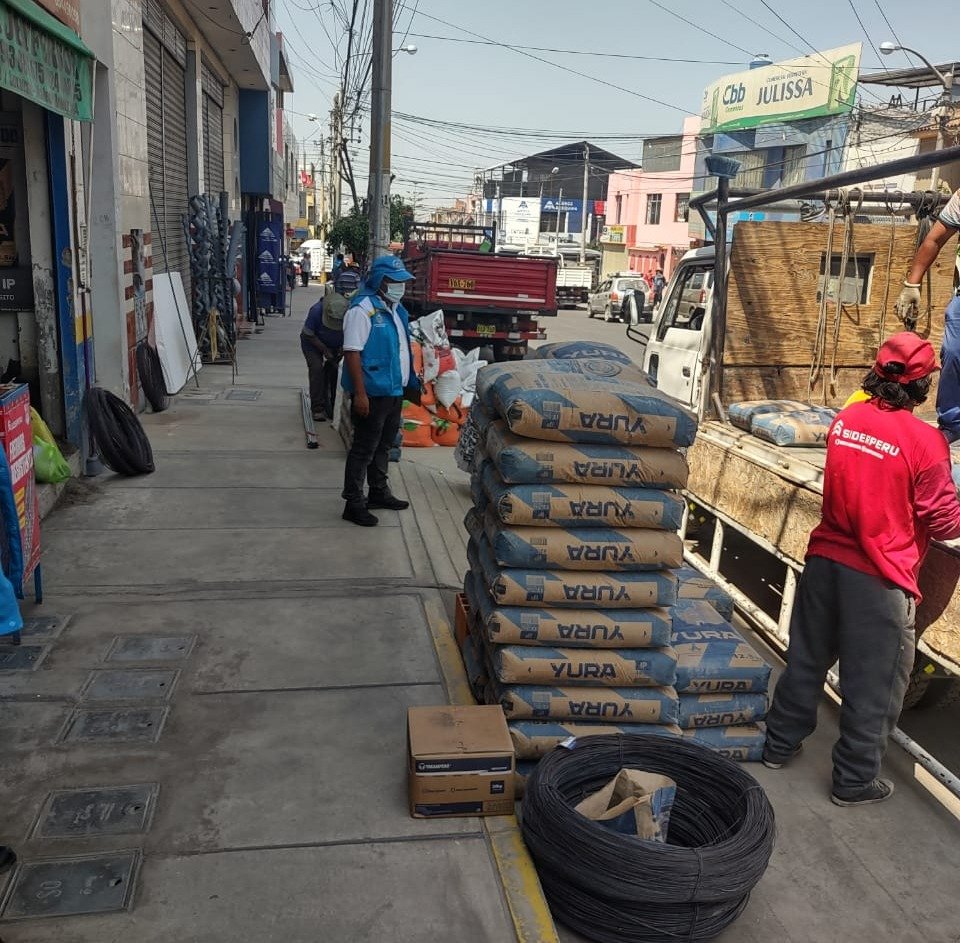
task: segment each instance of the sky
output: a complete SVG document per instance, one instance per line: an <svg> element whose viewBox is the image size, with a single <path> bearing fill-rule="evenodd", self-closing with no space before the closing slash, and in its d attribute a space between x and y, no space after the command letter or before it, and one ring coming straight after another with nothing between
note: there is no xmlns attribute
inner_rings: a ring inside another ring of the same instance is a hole
<svg viewBox="0 0 960 943"><path fill-rule="evenodd" d="M639 160L643 137L678 133L685 114L699 114L703 88L721 76L745 69L755 53L766 53L776 62L856 42L863 42L862 71L921 65L900 52L882 58L877 49L886 39L916 48L935 64L959 59L956 0L928 0L920 5L897 0L607 0L601 3L566 0L395 0L394 47L416 43L416 55L396 53L393 63L393 191L417 199L418 209L446 205L470 191L474 171L585 138L629 160ZM352 0L277 0L277 29L283 32L296 90L287 108L309 160L319 160L319 137L329 135L329 113L348 44L343 12L352 9ZM358 189L366 193L370 113L363 107L355 119L351 148ZM358 66L369 61L369 21L357 22L354 58ZM888 99L890 90L860 90L865 105ZM359 10L372 8L372 0L360 0Z"/></svg>

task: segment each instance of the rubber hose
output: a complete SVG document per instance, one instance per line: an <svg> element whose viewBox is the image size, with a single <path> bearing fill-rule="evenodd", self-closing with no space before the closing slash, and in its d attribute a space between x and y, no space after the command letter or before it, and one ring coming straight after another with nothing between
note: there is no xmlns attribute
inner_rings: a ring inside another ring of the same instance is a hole
<svg viewBox="0 0 960 943"><path fill-rule="evenodd" d="M154 412L162 412L170 406L170 398L166 387L159 355L156 350L145 340L136 347L136 358L137 372L145 395L151 407Z"/></svg>
<svg viewBox="0 0 960 943"><path fill-rule="evenodd" d="M84 399L84 412L95 447L104 463L119 475L130 476L151 473L155 470L152 448L140 422L127 404L110 392L93 386L87 392Z"/></svg>

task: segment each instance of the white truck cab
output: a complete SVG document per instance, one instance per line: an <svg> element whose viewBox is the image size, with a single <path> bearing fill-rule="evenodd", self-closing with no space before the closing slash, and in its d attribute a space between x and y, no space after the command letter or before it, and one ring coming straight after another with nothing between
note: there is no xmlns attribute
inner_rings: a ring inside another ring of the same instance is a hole
<svg viewBox="0 0 960 943"><path fill-rule="evenodd" d="M659 389L700 412L703 374L701 366L709 352L709 335L715 253L712 246L689 251L674 270L654 319L642 366L653 377Z"/></svg>

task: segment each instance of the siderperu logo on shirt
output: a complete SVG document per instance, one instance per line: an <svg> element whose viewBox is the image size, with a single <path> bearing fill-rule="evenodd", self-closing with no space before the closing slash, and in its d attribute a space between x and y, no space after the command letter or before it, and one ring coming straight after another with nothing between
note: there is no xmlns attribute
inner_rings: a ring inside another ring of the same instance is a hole
<svg viewBox="0 0 960 943"><path fill-rule="evenodd" d="M845 425L843 420L837 419L830 433L836 446L849 447L882 460L888 455L894 457L900 454L900 447L892 443L883 440L874 435L850 428Z"/></svg>

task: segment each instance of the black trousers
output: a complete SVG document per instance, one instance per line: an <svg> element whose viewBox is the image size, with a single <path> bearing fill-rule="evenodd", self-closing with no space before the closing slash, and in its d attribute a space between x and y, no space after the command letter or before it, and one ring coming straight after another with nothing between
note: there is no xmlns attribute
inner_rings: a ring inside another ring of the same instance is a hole
<svg viewBox="0 0 960 943"><path fill-rule="evenodd" d="M336 394L338 367L338 361L324 356L321 352L305 341L302 348L308 368L310 401L312 412L322 411L328 418L332 418Z"/></svg>
<svg viewBox="0 0 960 943"><path fill-rule="evenodd" d="M370 493L382 495L389 491L388 473L389 461L388 452L393 445L400 427L403 397L369 397L369 414L363 418L352 412L353 442L346 458L343 497L349 506L365 506L364 483L368 484Z"/></svg>
<svg viewBox="0 0 960 943"><path fill-rule="evenodd" d="M870 784L879 772L888 737L898 718L914 660L915 635L914 631L915 603L910 595L887 581L821 557L809 558L799 584L791 624L786 668L776 687L767 723L767 748L776 755L787 756L816 728L817 710L828 670L839 659L841 694L840 735L833 749L833 792L846 799Z"/></svg>

